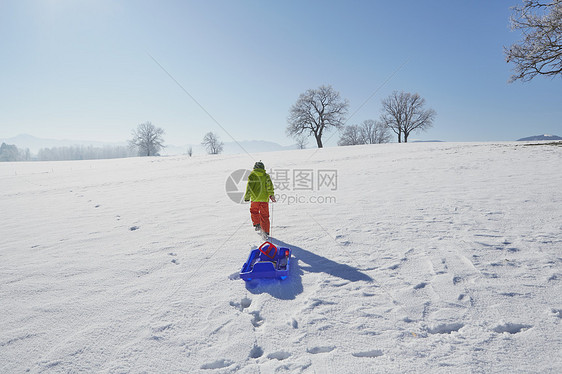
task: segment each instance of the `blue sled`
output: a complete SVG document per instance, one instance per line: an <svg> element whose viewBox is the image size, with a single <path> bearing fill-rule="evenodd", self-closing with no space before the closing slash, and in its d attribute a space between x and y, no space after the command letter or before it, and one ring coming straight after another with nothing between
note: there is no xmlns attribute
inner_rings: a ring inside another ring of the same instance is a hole
<svg viewBox="0 0 562 374"><path fill-rule="evenodd" d="M240 273L240 278L246 281L251 281L252 279L267 278L275 278L284 279L288 277L291 253L289 248L282 247L278 248L270 242L265 242L257 249L252 250L246 262L243 266Z"/></svg>

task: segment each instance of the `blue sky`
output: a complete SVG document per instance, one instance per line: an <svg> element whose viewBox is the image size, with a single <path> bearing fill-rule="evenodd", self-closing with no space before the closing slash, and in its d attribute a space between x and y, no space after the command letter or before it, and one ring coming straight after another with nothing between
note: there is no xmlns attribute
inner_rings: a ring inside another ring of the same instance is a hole
<svg viewBox="0 0 562 374"><path fill-rule="evenodd" d="M543 133L562 135L562 85L559 77L554 79L538 77L527 83L507 83L513 67L505 62L503 49L521 37L509 28L510 8L521 0L468 1L216 1L2 0L0 4L0 32L2 56L0 60L0 139L23 133L49 138L112 141L126 141L138 123L149 121L165 130L166 144L198 144L207 131L215 131L223 141L232 141L220 125L237 140L268 140L287 145L294 142L285 135L287 113L303 91L329 84L350 102L348 124L355 124L380 117L381 101L395 90L419 93L437 113L433 128L426 132L412 135L410 140L479 141L510 140ZM215 123L149 56L154 57L220 124ZM340 135L333 132L326 135L327 145L334 145Z"/></svg>

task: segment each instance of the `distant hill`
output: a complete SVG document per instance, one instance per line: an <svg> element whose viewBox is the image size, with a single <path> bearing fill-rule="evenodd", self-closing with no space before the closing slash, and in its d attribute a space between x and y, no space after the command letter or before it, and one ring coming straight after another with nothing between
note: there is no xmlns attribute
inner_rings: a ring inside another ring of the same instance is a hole
<svg viewBox="0 0 562 374"><path fill-rule="evenodd" d="M523 138L517 140L519 141L545 141L562 140L562 137L561 137L554 135L545 134L541 135L539 135Z"/></svg>

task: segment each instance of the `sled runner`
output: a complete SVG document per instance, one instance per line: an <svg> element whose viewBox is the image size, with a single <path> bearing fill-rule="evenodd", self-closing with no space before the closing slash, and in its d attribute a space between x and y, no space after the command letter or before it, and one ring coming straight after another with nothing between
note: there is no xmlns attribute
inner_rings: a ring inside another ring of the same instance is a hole
<svg viewBox="0 0 562 374"><path fill-rule="evenodd" d="M240 278L246 281L251 281L252 279L265 278L276 278L283 279L287 278L289 271L289 266L291 254L291 249L282 247L278 248L270 242L266 241L257 249L252 250L246 262L243 266L240 273Z"/></svg>

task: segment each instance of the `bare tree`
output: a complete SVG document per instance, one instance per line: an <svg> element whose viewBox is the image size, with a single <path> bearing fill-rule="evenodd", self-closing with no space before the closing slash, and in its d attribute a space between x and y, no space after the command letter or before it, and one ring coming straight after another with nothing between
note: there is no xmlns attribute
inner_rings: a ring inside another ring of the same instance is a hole
<svg viewBox="0 0 562 374"><path fill-rule="evenodd" d="M365 142L361 132L360 126L356 125L350 125L345 127L342 133L340 140L338 141L338 145L341 146L356 145L365 144Z"/></svg>
<svg viewBox="0 0 562 374"><path fill-rule="evenodd" d="M382 123L377 121L371 120L365 120L360 127L361 136L363 140L364 144L375 144L388 143L390 140L389 128Z"/></svg>
<svg viewBox="0 0 562 374"><path fill-rule="evenodd" d="M306 149L307 145L308 145L308 141L306 137L307 136L301 135L295 137L297 148L298 149Z"/></svg>
<svg viewBox="0 0 562 374"><path fill-rule="evenodd" d="M217 135L212 132L208 132L205 136L203 140L202 144L206 149L208 153L209 154L213 154L213 155L222 153L223 149L224 143L220 141Z"/></svg>
<svg viewBox="0 0 562 374"><path fill-rule="evenodd" d="M381 123L373 120L366 120L359 125L346 126L337 145L342 146L349 145L372 144L388 143L390 140L390 136L388 127Z"/></svg>
<svg viewBox="0 0 562 374"><path fill-rule="evenodd" d="M402 142L402 136L406 143L411 132L415 131L426 130L432 126L436 113L433 109L424 109L425 99L421 98L418 93L414 94L395 91L387 98L382 101L383 111L381 118L382 123L398 135L398 143Z"/></svg>
<svg viewBox="0 0 562 374"><path fill-rule="evenodd" d="M318 148L323 148L322 137L324 132L334 128L340 129L343 126L348 107L348 101L341 99L339 93L335 91L331 86L322 86L317 89L310 89L301 95L295 104L291 107L288 119L287 135L294 137L304 135L314 135Z"/></svg>
<svg viewBox="0 0 562 374"><path fill-rule="evenodd" d="M539 0L524 0L522 6L512 7L514 13L511 17L511 24L512 30L522 30L523 40L514 44L509 48L504 48L507 63L513 62L515 74L511 76L510 83L517 80L528 81L538 75L549 76L553 77L562 73L562 0L545 1Z"/></svg>
<svg viewBox="0 0 562 374"><path fill-rule="evenodd" d="M130 149L136 149L139 156L152 156L157 155L160 150L166 146L162 145L164 141L162 137L164 133L164 129L156 127L150 122L144 122L146 123L139 124L137 128L132 131L133 138L129 142Z"/></svg>

